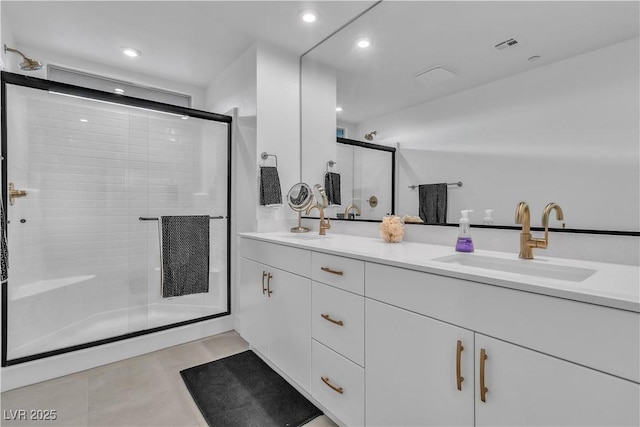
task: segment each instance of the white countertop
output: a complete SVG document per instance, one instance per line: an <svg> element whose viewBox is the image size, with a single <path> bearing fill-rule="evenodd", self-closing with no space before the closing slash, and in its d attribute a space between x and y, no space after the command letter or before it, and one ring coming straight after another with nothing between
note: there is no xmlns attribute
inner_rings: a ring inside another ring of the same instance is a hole
<svg viewBox="0 0 640 427"><path fill-rule="evenodd" d="M466 257L483 256L531 264L575 267L596 270L595 274L579 282L561 280L442 262L434 259L456 254L461 254L452 247L412 242L386 243L379 239L347 235L331 234L320 236L313 232L300 234L285 232L275 233L239 233L243 237L286 245L334 255L356 258L366 261L446 276L514 289L631 311L640 312L640 267L616 264L547 257L541 255L541 251L534 252L535 260L519 260L517 253L512 253L481 250L461 255Z"/></svg>

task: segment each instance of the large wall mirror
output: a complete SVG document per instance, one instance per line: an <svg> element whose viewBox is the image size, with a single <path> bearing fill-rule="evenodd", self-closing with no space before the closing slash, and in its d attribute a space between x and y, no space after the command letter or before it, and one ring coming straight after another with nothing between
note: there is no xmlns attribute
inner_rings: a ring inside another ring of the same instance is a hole
<svg viewBox="0 0 640 427"><path fill-rule="evenodd" d="M437 183L464 183L448 187L446 223L457 223L461 209L473 209L471 224L482 224L485 209L492 209L495 226L514 226L515 207L522 200L530 205L533 226L539 226L543 207L551 201L562 205L567 229L640 233L640 142L639 2L610 1L498 2L470 1L382 1L302 57L302 181L315 182L324 173L326 161L337 157L336 128L343 129L347 138L364 141L365 134L374 138L368 142L397 147L396 215L418 215L420 202L417 185Z"/></svg>

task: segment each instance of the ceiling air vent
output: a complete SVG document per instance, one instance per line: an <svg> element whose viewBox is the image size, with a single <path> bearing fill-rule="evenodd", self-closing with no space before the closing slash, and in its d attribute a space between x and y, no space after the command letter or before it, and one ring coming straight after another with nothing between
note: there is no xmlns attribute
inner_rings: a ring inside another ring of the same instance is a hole
<svg viewBox="0 0 640 427"><path fill-rule="evenodd" d="M511 47L517 44L518 43L516 39L511 38L498 44L494 46L496 49L501 50Z"/></svg>

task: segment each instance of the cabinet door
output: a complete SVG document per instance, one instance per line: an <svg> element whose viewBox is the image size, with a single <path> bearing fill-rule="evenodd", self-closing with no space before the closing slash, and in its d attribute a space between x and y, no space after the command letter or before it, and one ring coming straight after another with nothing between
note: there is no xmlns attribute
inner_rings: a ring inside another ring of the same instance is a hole
<svg viewBox="0 0 640 427"><path fill-rule="evenodd" d="M240 333L242 337L261 353L265 356L269 358L269 328L267 324L268 312L268 299L266 294L262 292L263 272L268 273L269 268L264 265L241 257L240 262L239 283L237 295L238 301L238 316L240 319ZM267 276L263 279L266 288Z"/></svg>
<svg viewBox="0 0 640 427"><path fill-rule="evenodd" d="M640 385L597 371L540 353L481 335L476 333L476 384L478 388L476 402L476 425L483 426L510 425L515 426L567 425L578 426L633 425L638 426L640 421ZM481 402L480 389L481 362L479 354L484 349L487 357L484 363L484 385L487 389L485 402Z"/></svg>
<svg viewBox="0 0 640 427"><path fill-rule="evenodd" d="M268 299L269 310L268 323L271 338L270 349L270 360L306 390L310 390L311 338L311 280L288 272L272 268L270 271L272 276L269 280L268 287L271 292Z"/></svg>
<svg viewBox="0 0 640 427"><path fill-rule="evenodd" d="M474 424L474 398L473 373L474 333L469 331L391 306L367 299L365 305L366 327L365 336L366 426L413 426L446 425L470 426ZM463 349L460 353L460 375L464 378L459 391L457 385L457 343L460 339Z"/></svg>

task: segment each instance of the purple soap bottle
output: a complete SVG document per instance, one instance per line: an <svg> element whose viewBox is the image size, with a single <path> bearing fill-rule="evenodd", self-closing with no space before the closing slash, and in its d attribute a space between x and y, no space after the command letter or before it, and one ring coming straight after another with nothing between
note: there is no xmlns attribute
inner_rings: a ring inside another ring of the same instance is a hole
<svg viewBox="0 0 640 427"><path fill-rule="evenodd" d="M462 217L460 219L460 223L459 234L456 245L456 251L461 252L473 252L474 250L473 244L470 232L470 221L467 215L474 210L461 210Z"/></svg>

